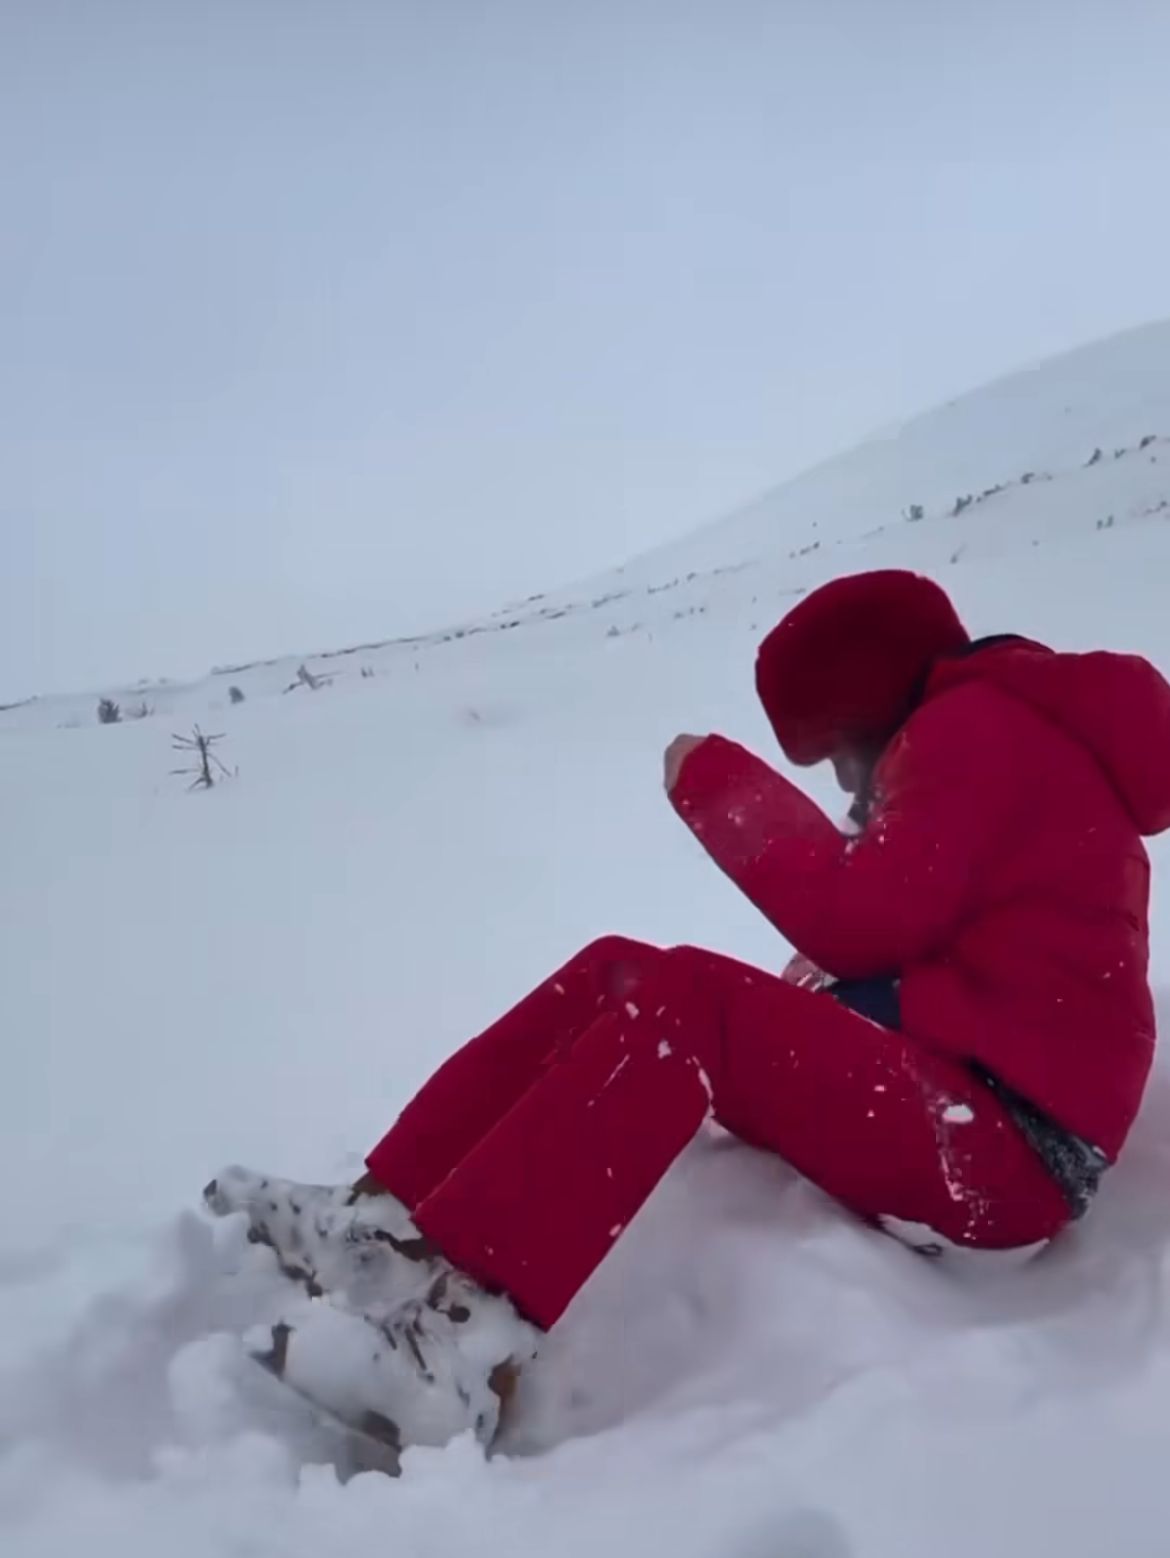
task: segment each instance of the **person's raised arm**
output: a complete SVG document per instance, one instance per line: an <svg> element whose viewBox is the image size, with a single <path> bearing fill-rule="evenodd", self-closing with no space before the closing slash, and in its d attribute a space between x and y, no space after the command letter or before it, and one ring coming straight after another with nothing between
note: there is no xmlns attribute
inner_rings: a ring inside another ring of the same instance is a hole
<svg viewBox="0 0 1170 1558"><path fill-rule="evenodd" d="M845 836L806 795L741 746L713 735L682 754L670 794L676 810L715 861L801 954L836 978L890 976L949 941L963 913L973 881L992 832L1001 826L1015 795L1010 755L980 753L973 738L946 710L923 709L883 767L883 795L865 831L858 837Z"/></svg>

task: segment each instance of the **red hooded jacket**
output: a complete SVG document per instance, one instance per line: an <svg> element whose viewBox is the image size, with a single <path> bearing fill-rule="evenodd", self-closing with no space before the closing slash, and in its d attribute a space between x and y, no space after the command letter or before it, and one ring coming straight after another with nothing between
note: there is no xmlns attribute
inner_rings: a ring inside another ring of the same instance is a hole
<svg viewBox="0 0 1170 1558"><path fill-rule="evenodd" d="M673 794L674 805L713 858L801 954L837 978L899 978L903 1030L922 1046L979 1064L1065 1128L1114 1158L1133 1123L1151 1064L1156 1032L1147 977L1149 864L1141 839L1170 827L1170 685L1143 659L1105 653L1062 655L1023 640L1008 640L935 663L921 700L879 761L871 819L859 838L847 837L800 791L737 744L709 736L686 759Z"/></svg>

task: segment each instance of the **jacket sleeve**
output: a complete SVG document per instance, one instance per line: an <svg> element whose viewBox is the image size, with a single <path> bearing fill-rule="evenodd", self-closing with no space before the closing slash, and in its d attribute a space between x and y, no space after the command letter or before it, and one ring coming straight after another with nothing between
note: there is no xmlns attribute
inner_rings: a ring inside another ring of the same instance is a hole
<svg viewBox="0 0 1170 1558"><path fill-rule="evenodd" d="M718 865L802 955L836 978L891 976L948 945L976 893L983 866L1020 792L1009 753L992 754L951 718L942 723L930 705L916 717L883 764L881 795L874 815L860 837L845 836L806 795L743 748L716 735L708 738L686 758L672 797L677 811Z"/></svg>

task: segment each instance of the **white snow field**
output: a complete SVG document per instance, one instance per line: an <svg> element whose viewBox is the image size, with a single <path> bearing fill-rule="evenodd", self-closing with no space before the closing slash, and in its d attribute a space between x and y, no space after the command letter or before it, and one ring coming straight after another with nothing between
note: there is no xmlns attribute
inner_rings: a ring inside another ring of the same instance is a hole
<svg viewBox="0 0 1170 1558"><path fill-rule="evenodd" d="M944 581L977 631L1020 630L1063 647L1137 649L1170 667L1170 324L1159 324L1015 376L882 436L665 552L448 634L307 659L332 684L288 692L302 657L210 675L205 681L37 701L0 713L0 814L3 818L0 1142L0 1550L6 1558L316 1558L669 1554L669 1558L921 1558L1038 1554L1166 1558L1170 1538L1170 1068L1156 1076L1138 1130L1086 1223L1033 1264L925 1262L846 1218L777 1161L711 1135L687 1153L562 1323L525 1385L522 1421L506 1453L487 1463L470 1443L406 1455L403 1478L338 1478L319 1432L241 1361L241 1333L275 1303L271 1256L199 1211L199 1187L224 1161L241 1160L305 1179L345 1178L434 1064L586 939L611 928L665 943L699 941L775 968L786 948L686 835L660 792L660 751L676 731L718 729L776 756L751 684L754 645L799 591L836 573L912 565ZM195 723L225 736L219 750L236 777L209 793L187 793L169 741ZM1170 1022L1170 923L1164 886L1154 913L1154 977ZM102 728L93 717L98 694L152 705L151 717ZM1170 877L1170 844L1154 844L1160 884ZM828 777L814 775L815 792L836 807Z"/></svg>

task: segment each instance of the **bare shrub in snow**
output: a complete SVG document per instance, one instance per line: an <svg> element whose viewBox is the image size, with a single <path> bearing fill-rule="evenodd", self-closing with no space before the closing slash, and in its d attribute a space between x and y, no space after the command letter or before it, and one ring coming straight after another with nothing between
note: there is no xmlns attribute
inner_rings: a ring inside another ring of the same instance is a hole
<svg viewBox="0 0 1170 1558"><path fill-rule="evenodd" d="M194 776L187 789L211 789L219 779L232 777L231 773L212 749L214 745L223 739L223 734L205 735L196 724L190 736L174 735L172 741L173 749L188 755L193 759L189 764L171 771L175 776Z"/></svg>
<svg viewBox="0 0 1170 1558"><path fill-rule="evenodd" d="M302 663L298 669L296 680L283 690L287 693L294 691L303 686L311 690L316 691L331 684L335 677L318 675L310 671L306 664Z"/></svg>
<svg viewBox="0 0 1170 1558"><path fill-rule="evenodd" d="M122 719L122 713L117 701L107 697L100 700L97 707L97 719L100 724L108 725L120 723Z"/></svg>
<svg viewBox="0 0 1170 1558"><path fill-rule="evenodd" d="M234 705L239 704L245 701L245 695L242 689L235 685L231 685L228 690L230 702Z"/></svg>

